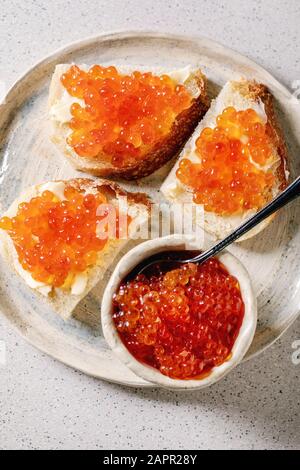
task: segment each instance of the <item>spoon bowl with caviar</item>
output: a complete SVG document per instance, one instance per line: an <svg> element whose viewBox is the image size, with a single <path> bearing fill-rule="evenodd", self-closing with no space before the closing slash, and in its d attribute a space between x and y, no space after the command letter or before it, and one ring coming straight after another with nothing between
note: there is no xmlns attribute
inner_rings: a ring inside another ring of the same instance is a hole
<svg viewBox="0 0 300 470"><path fill-rule="evenodd" d="M300 176L286 190L260 211L245 222L230 235L211 248L208 243L187 235L173 235L144 242L127 253L118 264L106 288L102 303L102 325L105 338L119 359L137 375L153 384L171 389L199 389L211 385L223 377L240 363L250 346L254 336L257 322L257 306L248 272L239 260L225 249L229 245L279 209L300 195Z"/></svg>

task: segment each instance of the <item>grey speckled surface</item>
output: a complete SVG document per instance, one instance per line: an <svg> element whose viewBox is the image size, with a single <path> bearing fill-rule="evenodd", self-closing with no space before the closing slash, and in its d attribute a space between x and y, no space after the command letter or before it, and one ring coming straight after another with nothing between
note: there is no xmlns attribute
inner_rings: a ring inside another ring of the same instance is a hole
<svg viewBox="0 0 300 470"><path fill-rule="evenodd" d="M300 403L299 384L300 366L293 365L291 358L293 352L292 343L300 338L300 320L294 324L280 341L259 357L237 369L227 378L210 389L198 393L182 394L153 390L132 390L94 380L64 366L35 350L18 337L0 316L0 340L7 343L7 366L0 368L0 449L23 448L88 448L121 449L148 448L191 449L206 448L295 449L300 447ZM110 30L131 29L142 29L191 34L201 34L221 42L247 55L264 66L286 85L290 87L293 80L300 79L300 35L299 31L300 5L297 0L233 1L229 2L189 0L179 1L160 0L62 1L1 0L0 23L0 79L10 85L17 76L42 57L71 41Z"/></svg>

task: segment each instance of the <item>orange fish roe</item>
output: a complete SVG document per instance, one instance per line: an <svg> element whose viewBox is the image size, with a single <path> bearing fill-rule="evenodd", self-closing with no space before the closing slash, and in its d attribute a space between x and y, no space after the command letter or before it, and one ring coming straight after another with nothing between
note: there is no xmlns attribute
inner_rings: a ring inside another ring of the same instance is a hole
<svg viewBox="0 0 300 470"><path fill-rule="evenodd" d="M176 177L184 184L193 190L195 203L204 205L205 210L223 215L228 215L242 212L249 209L260 209L270 197L272 187L274 183L274 176L270 170L265 171L262 167L272 161L273 150L270 138L268 134L268 127L253 109L248 109L244 111L237 111L232 107L227 107L217 118L217 126L213 128L204 128L196 142L196 152L200 158L199 163L195 163L186 158L181 161Z"/></svg>
<svg viewBox="0 0 300 470"><path fill-rule="evenodd" d="M86 72L82 70L77 66L72 66L61 78L61 82L71 96L84 100L84 107L75 102L71 108L72 119L69 123L72 132L68 138L68 143L80 157L96 158L99 153L104 153L109 161L115 166L122 167L133 164L164 136L169 132L173 123L178 115L191 104L192 97L184 86L176 83L167 75L156 76L151 73L134 72L130 75L120 75L114 66L106 67L95 65Z"/></svg>
<svg viewBox="0 0 300 470"><path fill-rule="evenodd" d="M212 368L221 364L230 358L232 349L239 332L244 316L244 305L237 279L229 274L225 268L218 260L213 258L199 266L192 264L185 264L181 268L154 276L139 275L135 279L122 283L114 299L113 317L118 333L129 351L136 359L157 369L163 374L176 379L186 379L199 378L209 374Z"/></svg>
<svg viewBox="0 0 300 470"><path fill-rule="evenodd" d="M20 264L35 280L54 287L69 288L76 275L85 271L96 262L98 252L104 248L108 238L101 239L96 233L97 223L101 218L96 213L100 204L106 204L106 197L100 194L94 195L90 194L84 195L71 187L67 187L64 192L65 200L61 201L50 191L44 191L41 195L19 205L17 214L14 218L4 217L0 220L0 228L7 231L14 243Z"/></svg>

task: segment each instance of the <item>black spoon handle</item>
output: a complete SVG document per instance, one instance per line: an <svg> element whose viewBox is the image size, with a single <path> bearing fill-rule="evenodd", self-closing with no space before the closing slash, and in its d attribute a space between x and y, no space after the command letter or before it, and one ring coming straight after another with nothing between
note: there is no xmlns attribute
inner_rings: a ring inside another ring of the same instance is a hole
<svg viewBox="0 0 300 470"><path fill-rule="evenodd" d="M242 224L228 236L213 247L200 255L190 260L192 262L204 262L205 260L218 253L253 228L272 214L299 196L300 196L300 176L292 183L280 194L262 209Z"/></svg>

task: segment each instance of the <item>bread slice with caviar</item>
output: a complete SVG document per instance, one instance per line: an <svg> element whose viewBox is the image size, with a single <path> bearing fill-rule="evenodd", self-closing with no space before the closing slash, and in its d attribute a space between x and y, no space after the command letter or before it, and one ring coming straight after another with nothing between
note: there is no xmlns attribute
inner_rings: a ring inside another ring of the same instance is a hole
<svg viewBox="0 0 300 470"><path fill-rule="evenodd" d="M178 160L160 189L164 196L171 202L192 203L187 205L187 210L191 211L194 205L203 208L203 218L199 217L198 222L203 228L218 238L223 238L272 199L286 187L288 178L287 162L288 158L284 138L275 114L272 95L265 85L243 79L239 81L227 82L216 99L212 101L211 107L184 148ZM257 234L268 225L274 216L272 216L243 237L243 241Z"/></svg>
<svg viewBox="0 0 300 470"><path fill-rule="evenodd" d="M114 183L105 180L73 179L74 180L49 182L30 188L14 202L0 220L0 251L5 261L39 297L44 298L53 309L65 319L69 318L76 306L102 278L114 259L130 238L134 237L138 238L137 233L147 222L150 201L144 194L127 192Z"/></svg>
<svg viewBox="0 0 300 470"><path fill-rule="evenodd" d="M51 124L51 132L53 141L76 169L98 176L119 178L129 180L137 179L149 175L160 168L179 152L207 110L209 105L206 90L206 78L199 69L193 69L189 66L166 74L161 71L144 72L128 67L102 67L98 65L92 67L58 64L51 80L49 99L49 112Z"/></svg>

